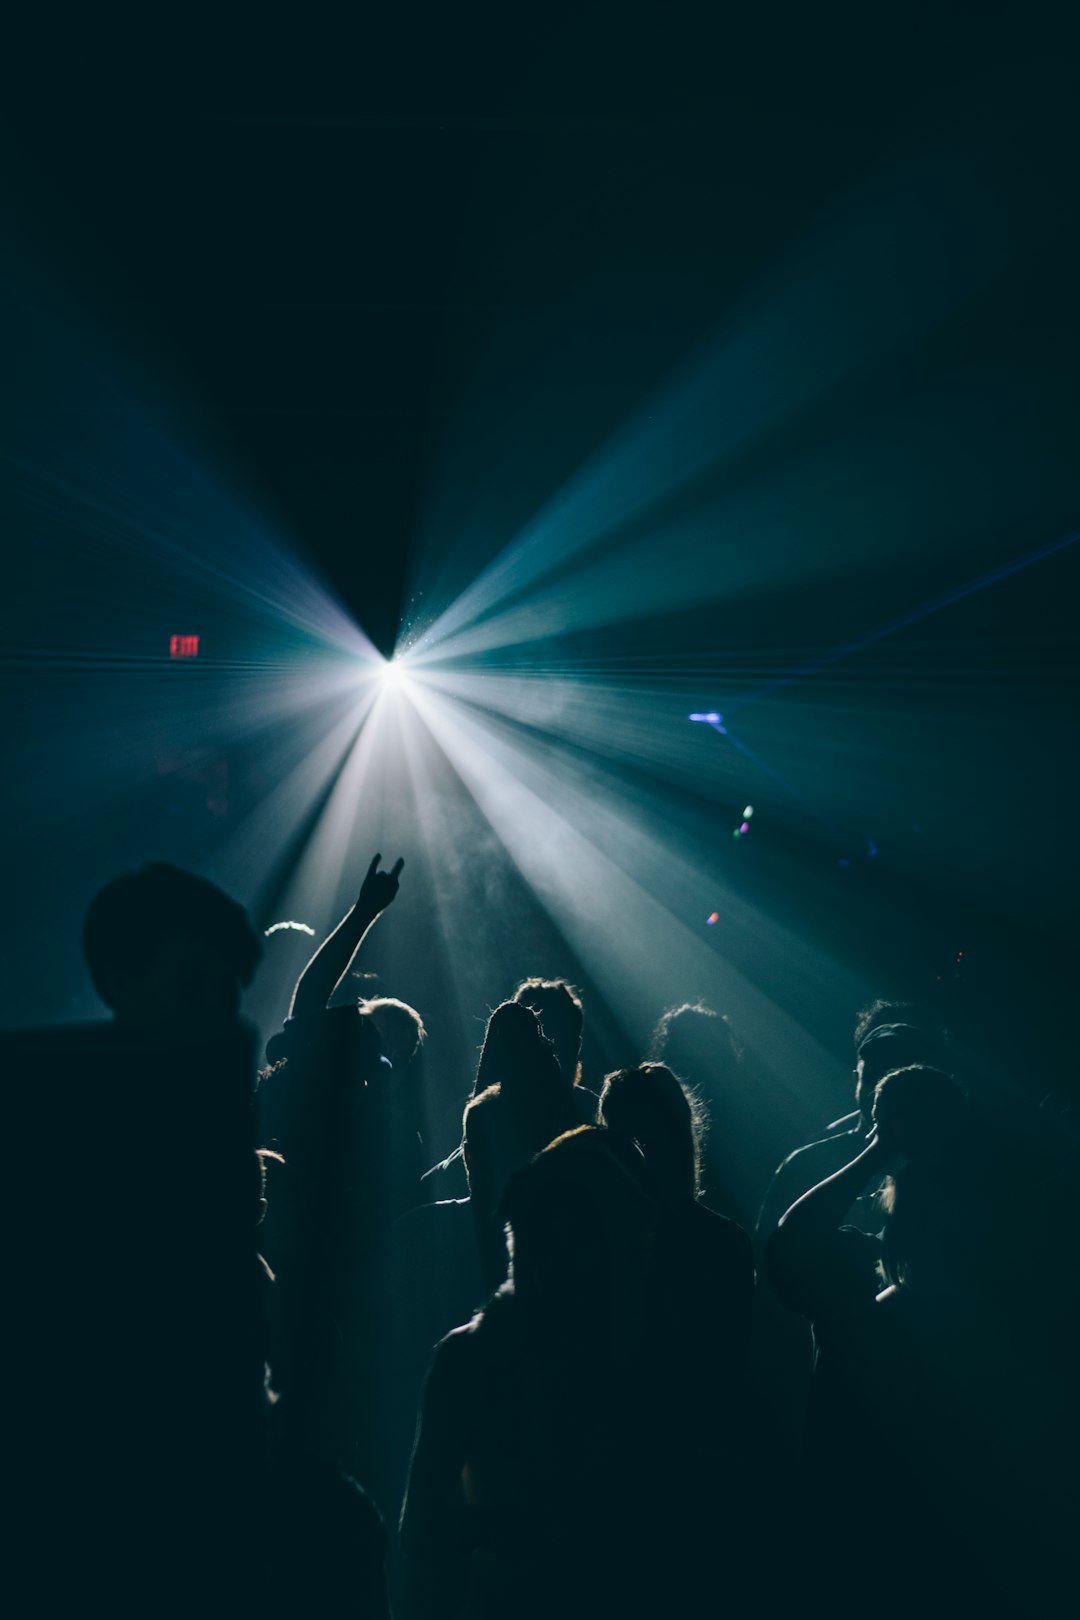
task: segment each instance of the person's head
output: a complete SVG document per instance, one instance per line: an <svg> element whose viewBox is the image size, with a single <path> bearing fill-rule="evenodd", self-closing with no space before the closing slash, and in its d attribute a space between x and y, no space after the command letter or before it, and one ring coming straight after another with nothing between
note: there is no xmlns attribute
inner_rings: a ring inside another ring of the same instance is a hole
<svg viewBox="0 0 1080 1620"><path fill-rule="evenodd" d="M359 1001L359 1012L370 1020L380 1035L383 1052L395 1069L406 1067L417 1054L426 1037L426 1030L420 1015L415 1009L397 998L387 997L376 997Z"/></svg>
<svg viewBox="0 0 1080 1620"><path fill-rule="evenodd" d="M876 1086L887 1073L914 1065L943 1066L946 1056L944 1039L939 1035L908 1023L882 1021L871 1025L856 1049L856 1065L854 1070L855 1100L868 1126L871 1119Z"/></svg>
<svg viewBox="0 0 1080 1620"><path fill-rule="evenodd" d="M967 1102L954 1077L942 1070L924 1063L913 1063L889 1071L876 1083L872 1103L872 1119L878 1138L888 1149L913 1159L946 1149L963 1135L970 1116Z"/></svg>
<svg viewBox="0 0 1080 1620"><path fill-rule="evenodd" d="M901 999L878 998L859 1009L852 1036L856 1053L863 1040L879 1025L894 1024L905 1024L934 1033L941 1034L940 1021L930 1008L918 1002Z"/></svg>
<svg viewBox="0 0 1080 1620"><path fill-rule="evenodd" d="M696 1197L700 1182L701 1145L705 1127L705 1110L697 1098L666 1065L649 1062L606 1075L600 1099L600 1123L617 1129L633 1139L641 1149L651 1182L662 1198Z"/></svg>
<svg viewBox="0 0 1080 1620"><path fill-rule="evenodd" d="M83 929L83 949L96 990L118 1019L129 1025L158 1025L194 1029L236 1016L241 990L251 982L262 950L244 910L211 882L166 863L155 863L111 881L90 903Z"/></svg>
<svg viewBox="0 0 1080 1620"><path fill-rule="evenodd" d="M314 1017L292 1018L266 1044L266 1057L272 1069L286 1061L310 1066L328 1075L354 1079L361 1084L366 1084L380 1077L386 1066L383 1062L381 1040L375 1021L364 1014L360 1007L348 1003L326 1009Z"/></svg>
<svg viewBox="0 0 1080 1620"><path fill-rule="evenodd" d="M509 1227L513 1286L518 1296L550 1312L604 1313L617 1293L641 1283L657 1214L646 1180L642 1158L634 1144L619 1132L596 1126L580 1126L556 1139L509 1179L497 1215Z"/></svg>
<svg viewBox="0 0 1080 1620"><path fill-rule="evenodd" d="M650 1060L664 1063L675 1074L710 1095L723 1090L739 1073L742 1057L729 1020L701 1001L684 1003L667 1010L658 1021L651 1034L648 1050Z"/></svg>
<svg viewBox="0 0 1080 1620"><path fill-rule="evenodd" d="M508 1000L496 1007L489 1017L474 1087L474 1096L494 1084L517 1093L547 1091L563 1092L568 1088L551 1042L545 1036L536 1013L523 1003Z"/></svg>
<svg viewBox="0 0 1080 1620"><path fill-rule="evenodd" d="M525 1005L536 1013L543 1033L552 1043L561 1069L566 1079L575 1085L580 1079L584 1011L579 992L566 979L548 979L534 977L523 980L517 987L512 998L513 1002Z"/></svg>
<svg viewBox="0 0 1080 1620"><path fill-rule="evenodd" d="M564 1079L549 1044L535 1027L532 1034L519 1030L504 1049L501 1034L495 1043L499 1062L487 1065L486 1073L501 1073L503 1078L485 1086L467 1102L463 1117L462 1151L472 1199L478 1208L492 1212L510 1175L577 1122L572 1091ZM525 1013L535 1023L535 1016L526 1008L513 1009ZM482 1060L480 1080L486 1068Z"/></svg>
<svg viewBox="0 0 1080 1620"><path fill-rule="evenodd" d="M891 1153L903 1156L901 1166L887 1179L880 1199L885 1218L882 1239L881 1273L888 1283L927 1290L958 1289L970 1280L978 1247L985 1237L978 1211L981 1204L979 1138L968 1103L952 1075L925 1064L912 1064L885 1075L875 1087L872 1116L880 1143Z"/></svg>

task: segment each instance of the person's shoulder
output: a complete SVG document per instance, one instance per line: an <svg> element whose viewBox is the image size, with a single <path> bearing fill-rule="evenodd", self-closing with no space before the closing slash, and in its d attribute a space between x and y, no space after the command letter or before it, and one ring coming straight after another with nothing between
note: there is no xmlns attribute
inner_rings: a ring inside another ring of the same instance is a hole
<svg viewBox="0 0 1080 1620"><path fill-rule="evenodd" d="M467 1345L465 1337L471 1327L471 1323L453 1329L440 1340L435 1346L428 1369L427 1382L429 1386L442 1384L453 1375L455 1369L463 1363L473 1353L471 1348Z"/></svg>
<svg viewBox="0 0 1080 1620"><path fill-rule="evenodd" d="M482 1318L479 1313L468 1322L451 1330L436 1345L427 1376L428 1400L442 1400L454 1405L464 1401L468 1390L479 1383L484 1349L483 1337L477 1333Z"/></svg>
<svg viewBox="0 0 1080 1620"><path fill-rule="evenodd" d="M336 1520L341 1531L348 1533L352 1541L366 1546L372 1558L380 1564L385 1555L387 1539L383 1515L374 1500L358 1481L328 1462L311 1458L306 1463L298 1481L302 1488L310 1512L325 1525Z"/></svg>
<svg viewBox="0 0 1080 1620"><path fill-rule="evenodd" d="M431 1280L438 1288L446 1282L444 1272L447 1264L458 1266L463 1248L466 1252L475 1241L470 1197L446 1199L417 1205L404 1212L394 1220L392 1230L394 1240L413 1265L425 1268L434 1267L437 1275Z"/></svg>
<svg viewBox="0 0 1080 1620"><path fill-rule="evenodd" d="M398 1217L396 1224L400 1226L422 1222L445 1219L449 1215L469 1210L471 1201L468 1195L462 1197L433 1200L415 1205Z"/></svg>
<svg viewBox="0 0 1080 1620"><path fill-rule="evenodd" d="M445 1363L452 1363L466 1358L475 1352L476 1318L468 1322L452 1329L441 1339L436 1347L435 1356Z"/></svg>
<svg viewBox="0 0 1080 1620"><path fill-rule="evenodd" d="M853 1129L827 1135L805 1144L796 1149L783 1160L777 1171L777 1175L796 1170L801 1170L819 1162L836 1162L838 1167L842 1167L853 1158L862 1146L862 1134L858 1126Z"/></svg>

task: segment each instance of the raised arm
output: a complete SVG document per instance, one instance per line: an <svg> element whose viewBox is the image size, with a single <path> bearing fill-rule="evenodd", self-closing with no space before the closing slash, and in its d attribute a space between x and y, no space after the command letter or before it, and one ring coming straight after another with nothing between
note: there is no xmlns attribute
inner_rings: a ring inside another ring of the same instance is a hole
<svg viewBox="0 0 1080 1620"><path fill-rule="evenodd" d="M773 1289L786 1306L816 1321L833 1310L859 1302L864 1289L860 1286L857 1299L852 1292L853 1267L862 1279L863 1272L877 1260L874 1240L857 1233L848 1233L849 1242L842 1242L840 1228L846 1213L868 1183L879 1181L896 1157L893 1151L876 1137L850 1163L812 1188L791 1206L766 1241L764 1252L765 1269Z"/></svg>
<svg viewBox="0 0 1080 1620"><path fill-rule="evenodd" d="M876 1135L851 1162L800 1197L781 1217L778 1230L796 1238L822 1235L836 1229L871 1178L879 1179L885 1173L887 1154Z"/></svg>
<svg viewBox="0 0 1080 1620"><path fill-rule="evenodd" d="M291 1017L303 1017L324 1010L337 987L348 971L371 925L396 896L404 861L400 857L389 872L378 871L381 855L377 853L372 860L355 903L309 961L297 981L289 1011Z"/></svg>

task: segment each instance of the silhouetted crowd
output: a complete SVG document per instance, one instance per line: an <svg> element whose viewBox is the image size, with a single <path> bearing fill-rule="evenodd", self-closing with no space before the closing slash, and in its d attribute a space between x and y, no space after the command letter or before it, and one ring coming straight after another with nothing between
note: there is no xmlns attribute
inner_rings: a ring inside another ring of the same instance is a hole
<svg viewBox="0 0 1080 1620"><path fill-rule="evenodd" d="M880 1001L856 1015L853 1111L789 1154L763 1189L754 1233L728 1184L760 1097L729 1018L698 1002L673 1007L657 1024L647 1056L607 1075L597 1094L582 1083L583 998L566 980L527 978L490 1015L456 1150L436 1166L425 1138L423 1020L394 997L340 1001L367 931L395 898L403 862L384 872L375 856L354 905L307 964L263 1060L237 1010L261 951L244 911L209 882L162 863L116 879L94 899L84 925L85 956L112 1022L0 1036L7 1089L8 1303L5 1356L10 1613L44 1615L88 1605L114 1614L395 1615L400 1620L828 1614L1041 1614L1075 1600L1078 1410L1070 1271L1077 1128L1053 1081L1003 1091L966 1066L938 1017L921 1004Z"/></svg>

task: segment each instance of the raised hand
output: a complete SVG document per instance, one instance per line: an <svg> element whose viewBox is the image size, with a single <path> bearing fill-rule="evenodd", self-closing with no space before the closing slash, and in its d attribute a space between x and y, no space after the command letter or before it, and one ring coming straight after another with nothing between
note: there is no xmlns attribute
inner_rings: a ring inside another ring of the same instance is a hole
<svg viewBox="0 0 1080 1620"><path fill-rule="evenodd" d="M390 871L379 871L381 853L376 853L365 876L357 902L357 909L374 918L390 904L398 893L399 877L404 865L403 858L399 858Z"/></svg>

